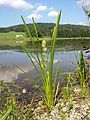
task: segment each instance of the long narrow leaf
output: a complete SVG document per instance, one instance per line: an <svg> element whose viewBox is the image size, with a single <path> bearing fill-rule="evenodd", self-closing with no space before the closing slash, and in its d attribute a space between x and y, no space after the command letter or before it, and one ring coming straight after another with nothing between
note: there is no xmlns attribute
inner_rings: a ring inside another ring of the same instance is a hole
<svg viewBox="0 0 90 120"><path fill-rule="evenodd" d="M6 119L8 116L12 111L12 106L10 106L8 110L5 114L6 115L3 115L0 119L1 120L6 120Z"/></svg>
<svg viewBox="0 0 90 120"><path fill-rule="evenodd" d="M28 35L29 36L33 46L37 57L39 63L40 63L40 59L38 54L38 50L37 52L36 47L32 37L29 30L27 25L23 17L23 16L20 17L22 18L24 25L25 29Z"/></svg>
<svg viewBox="0 0 90 120"><path fill-rule="evenodd" d="M55 91L56 87L56 81L58 72L59 66L59 60L56 67L56 70L54 80L53 90L53 94L55 94L55 93L56 89Z"/></svg>
<svg viewBox="0 0 90 120"><path fill-rule="evenodd" d="M33 24L36 35L38 41L39 47L40 45L38 34L38 31L35 24L34 18L32 17Z"/></svg>
<svg viewBox="0 0 90 120"><path fill-rule="evenodd" d="M44 62L44 58L43 60L42 52L40 44L40 41L38 35L38 30L37 30L35 22L33 16L32 19L35 32L37 39L40 50L40 54L42 59L43 64ZM40 64L40 61L39 62Z"/></svg>
<svg viewBox="0 0 90 120"><path fill-rule="evenodd" d="M26 32L30 38L31 41L33 41L33 39L28 28L24 19L22 15L21 17L23 21Z"/></svg>
<svg viewBox="0 0 90 120"><path fill-rule="evenodd" d="M21 45L23 49L29 58L35 68L35 69L37 72L38 74L39 72L38 68L37 68L35 63L34 62L32 58L28 52L25 46Z"/></svg>
<svg viewBox="0 0 90 120"><path fill-rule="evenodd" d="M61 15L61 10L58 14L58 18L57 21L53 34L52 38L53 42L53 45L51 50L50 57L49 70L50 80L52 78L52 74L53 64L54 57L55 49L56 40L58 28L59 27L59 23Z"/></svg>

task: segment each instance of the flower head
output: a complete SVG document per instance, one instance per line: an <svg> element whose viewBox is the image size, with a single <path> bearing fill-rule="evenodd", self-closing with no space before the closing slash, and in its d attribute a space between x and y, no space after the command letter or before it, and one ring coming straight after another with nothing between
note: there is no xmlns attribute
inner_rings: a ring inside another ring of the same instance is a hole
<svg viewBox="0 0 90 120"><path fill-rule="evenodd" d="M45 47L46 45L46 40L43 40L42 43L42 47Z"/></svg>

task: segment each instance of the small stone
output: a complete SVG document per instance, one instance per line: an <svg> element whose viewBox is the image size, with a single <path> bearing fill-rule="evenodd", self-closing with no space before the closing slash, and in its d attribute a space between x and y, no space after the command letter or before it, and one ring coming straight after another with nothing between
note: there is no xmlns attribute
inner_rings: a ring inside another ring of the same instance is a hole
<svg viewBox="0 0 90 120"><path fill-rule="evenodd" d="M44 105L43 104L43 101L39 101L38 104L40 106Z"/></svg>
<svg viewBox="0 0 90 120"><path fill-rule="evenodd" d="M27 93L27 90L24 88L22 91L23 94Z"/></svg>
<svg viewBox="0 0 90 120"><path fill-rule="evenodd" d="M35 110L35 112L40 114L44 113L44 111L41 107L37 107Z"/></svg>
<svg viewBox="0 0 90 120"><path fill-rule="evenodd" d="M65 112L67 111L67 107L63 107L62 111L63 109L63 112Z"/></svg>
<svg viewBox="0 0 90 120"><path fill-rule="evenodd" d="M65 106L64 105L64 102L61 102L61 107Z"/></svg>
<svg viewBox="0 0 90 120"><path fill-rule="evenodd" d="M79 94L81 91L81 89L80 88L76 88L75 86L74 92L75 94Z"/></svg>
<svg viewBox="0 0 90 120"><path fill-rule="evenodd" d="M61 106L60 102L59 104L58 102L56 105L56 108L60 108Z"/></svg>
<svg viewBox="0 0 90 120"><path fill-rule="evenodd" d="M84 116L88 115L87 114L84 110L83 115Z"/></svg>

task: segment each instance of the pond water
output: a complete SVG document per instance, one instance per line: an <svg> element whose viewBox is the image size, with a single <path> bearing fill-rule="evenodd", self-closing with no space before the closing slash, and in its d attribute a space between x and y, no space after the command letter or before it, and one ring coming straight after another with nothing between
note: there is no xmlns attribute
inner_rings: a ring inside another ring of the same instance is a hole
<svg viewBox="0 0 90 120"><path fill-rule="evenodd" d="M4 80L6 82L11 82L13 80L17 80L18 82L18 84L23 84L23 80L24 82L24 83L30 79L35 80L40 76L36 75L35 71L33 67L26 54L23 52L19 50L7 50L3 49L5 50L0 50L0 80ZM55 70L56 64L59 60L60 62L59 72L63 73L68 72L74 72L77 68L77 62L75 57L75 53L77 53L77 51L79 55L81 49L82 51L83 49L84 53L85 59L87 59L90 53L88 53L86 52L90 45L90 41L75 41L74 39L73 43L70 39L70 41L66 41L65 40L61 41L57 41L56 46L55 54L54 65L54 72ZM48 48L50 47L49 43L47 44ZM34 52L33 53L34 55Z"/></svg>

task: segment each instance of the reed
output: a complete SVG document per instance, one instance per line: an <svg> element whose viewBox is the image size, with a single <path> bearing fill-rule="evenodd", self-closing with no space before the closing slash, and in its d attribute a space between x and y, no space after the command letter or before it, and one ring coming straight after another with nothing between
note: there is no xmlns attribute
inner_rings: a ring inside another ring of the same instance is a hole
<svg viewBox="0 0 90 120"><path fill-rule="evenodd" d="M54 81L52 81L53 69L53 64L55 52L55 48L56 40L59 24L59 23L61 16L61 10L58 14L56 25L55 25L52 37L52 43L50 51L50 55L49 59L46 59L47 55L47 53L46 40L42 40L42 48L39 41L38 33L36 25L34 21L34 18L32 18L34 30L35 30L37 41L37 45L35 44L33 37L32 37L30 32L23 17L21 15L21 17L23 21L26 32L26 33L29 37L30 41L31 39L32 45L33 47L35 52L35 56L33 55L31 51L18 41L19 45L20 44L27 55L32 63L36 71L40 76L40 81L38 82L40 82L42 87L41 88L39 87L40 92L43 97L43 99L45 102L45 103L49 110L51 110L51 109L55 104L57 93L58 87L57 89L56 82L57 84L56 80L59 66L59 61L56 68L55 78L54 76ZM38 51L36 48L36 47L38 45L40 49L40 54Z"/></svg>
<svg viewBox="0 0 90 120"><path fill-rule="evenodd" d="M78 61L78 55L76 55L76 58L78 66L78 73L79 79L78 77L80 84L81 88L85 87L86 79L86 70L84 58L83 51L80 51L80 59Z"/></svg>
<svg viewBox="0 0 90 120"><path fill-rule="evenodd" d="M83 96L84 97L89 95L89 78L90 80L89 75L90 73L88 68L86 67L84 58L83 51L80 51L80 57L78 60L78 55L76 55L76 57L78 65L78 70L76 76L78 81L80 85L80 96Z"/></svg>
<svg viewBox="0 0 90 120"><path fill-rule="evenodd" d="M12 108L11 105L5 114L1 116L0 120L6 120L11 113L12 112Z"/></svg>
<svg viewBox="0 0 90 120"><path fill-rule="evenodd" d="M2 115L0 116L0 120L10 120L11 119L16 120L16 114L15 116L14 106L12 105L10 106L8 106L8 108L4 115Z"/></svg>

